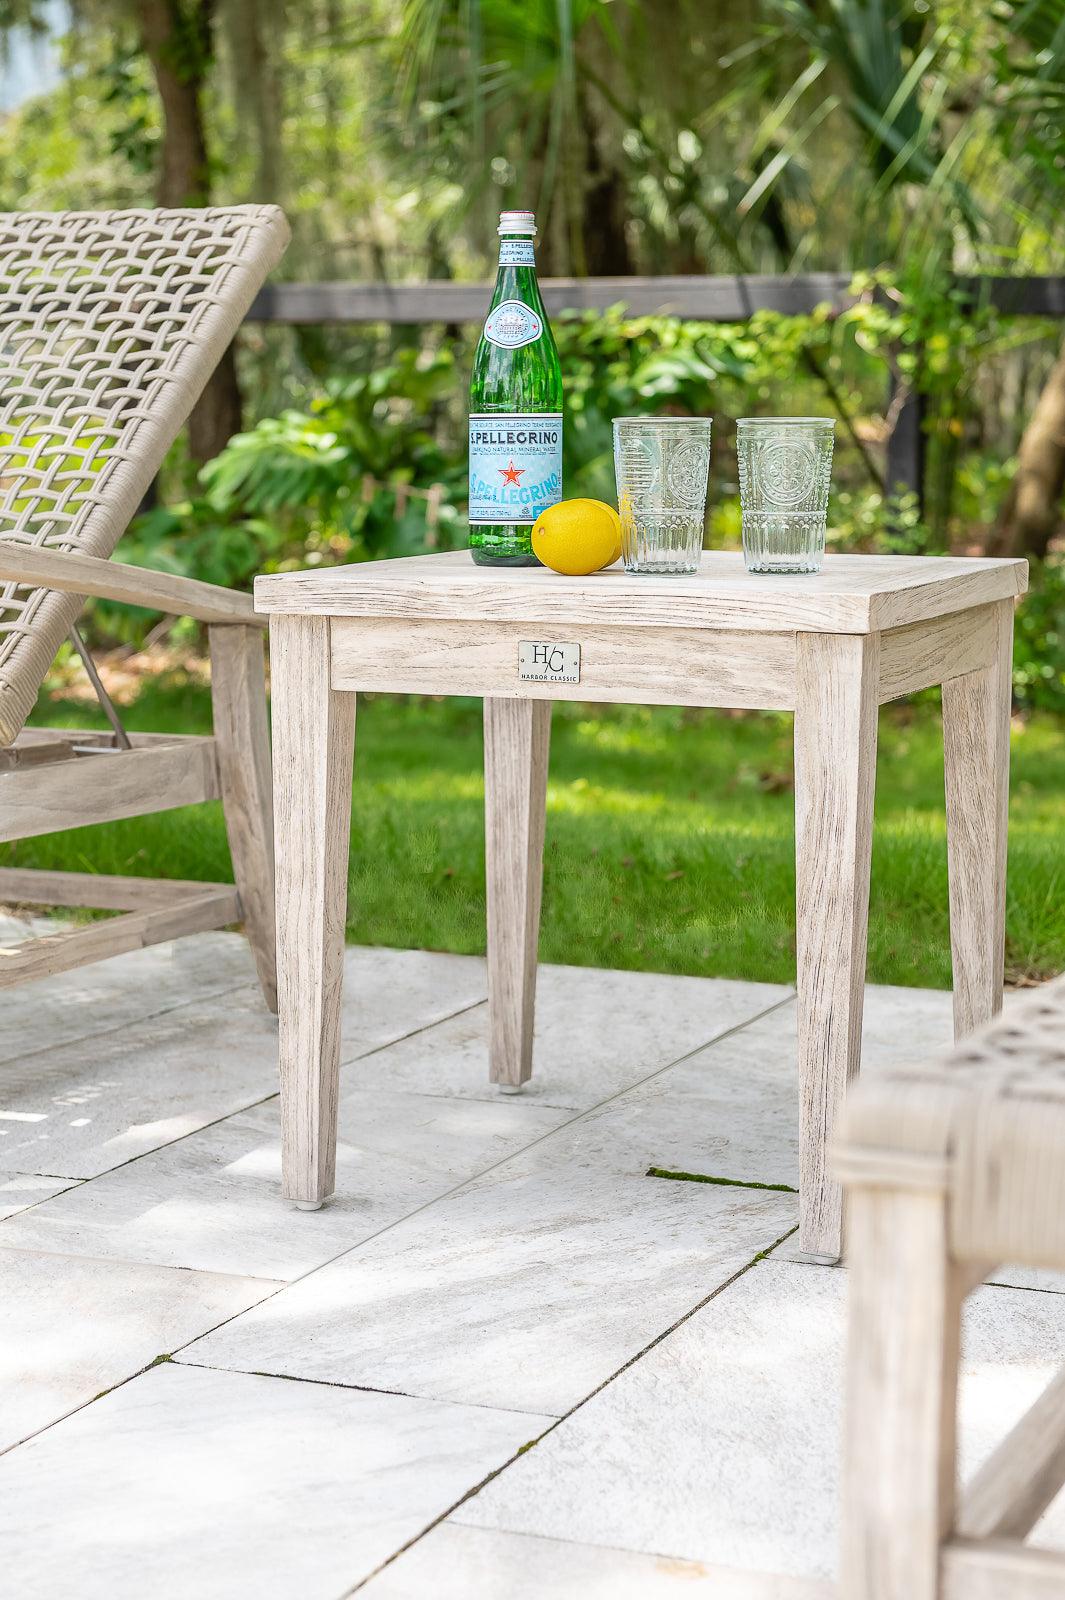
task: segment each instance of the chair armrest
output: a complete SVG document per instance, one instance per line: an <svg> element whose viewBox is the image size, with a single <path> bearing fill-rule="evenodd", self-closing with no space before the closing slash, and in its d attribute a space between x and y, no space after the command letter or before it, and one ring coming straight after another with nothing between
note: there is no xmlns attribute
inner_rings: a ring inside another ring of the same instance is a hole
<svg viewBox="0 0 1065 1600"><path fill-rule="evenodd" d="M950 1248L957 1261L992 1264L1003 1261L1039 1265L1065 1261L1065 979L1060 977L1012 1001L1006 1011L923 1064L895 1066L869 1075L851 1088L831 1142L834 1174L850 1189L938 1189L950 1195Z"/></svg>
<svg viewBox="0 0 1065 1600"><path fill-rule="evenodd" d="M0 582L13 582L30 587L40 587L134 605L178 616L187 616L208 624L238 624L266 627L267 619L256 614L252 596L215 585L79 553L59 552L36 546L0 541Z"/></svg>

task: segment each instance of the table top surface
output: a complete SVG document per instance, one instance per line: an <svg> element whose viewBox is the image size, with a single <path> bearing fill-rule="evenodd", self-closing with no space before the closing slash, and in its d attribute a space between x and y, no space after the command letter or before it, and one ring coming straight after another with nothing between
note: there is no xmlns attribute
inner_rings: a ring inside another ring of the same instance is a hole
<svg viewBox="0 0 1065 1600"><path fill-rule="evenodd" d="M259 577L255 583L256 609L271 614L341 617L389 617L401 620L476 620L748 630L864 633L897 627L1020 595L1027 587L1027 562L1011 559L853 555L827 555L820 573L812 575L749 574L739 552L704 552L698 573L688 576L629 575L620 564L587 577L566 577L540 567L504 569L476 566L466 550Z"/></svg>

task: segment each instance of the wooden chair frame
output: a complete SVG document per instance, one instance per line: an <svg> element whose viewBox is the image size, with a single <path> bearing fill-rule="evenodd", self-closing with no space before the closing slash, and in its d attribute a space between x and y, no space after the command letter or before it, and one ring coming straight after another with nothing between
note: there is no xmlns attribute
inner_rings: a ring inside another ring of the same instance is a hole
<svg viewBox="0 0 1065 1600"><path fill-rule="evenodd" d="M0 579L190 616L209 625L214 732L209 736L132 734L130 749L121 749L112 735L48 729L24 729L12 745L0 748L0 843L221 798L234 867L235 885L0 868L0 899L33 904L118 910L124 915L0 950L0 989L174 937L244 921L266 1003L276 1012L271 774L264 663L263 621L255 615L251 597L219 587L84 555L0 542Z"/></svg>
<svg viewBox="0 0 1065 1600"><path fill-rule="evenodd" d="M962 1304L1000 1260L1065 1268L1065 980L1056 981L974 1035L940 1062L868 1081L854 1089L841 1120L834 1167L846 1186L850 1305L840 1594L847 1600L1050 1600L1065 1593L1065 1552L1030 1546L1025 1539L1065 1483L1065 1367L959 1493L956 1482L956 1408Z"/></svg>
<svg viewBox="0 0 1065 1600"><path fill-rule="evenodd" d="M21 902L102 908L126 914L0 952L0 988L171 937L244 920L268 1005L276 1009L271 788L262 627L246 594L109 561L171 445L289 239L288 223L276 206L0 214L0 842L218 799L223 800L236 885L159 882L139 878L1 870L0 897ZM215 729L208 738L126 734L75 627L81 604L89 596L190 616L208 625ZM24 727L57 649L68 635L81 656L113 729L110 736Z"/></svg>

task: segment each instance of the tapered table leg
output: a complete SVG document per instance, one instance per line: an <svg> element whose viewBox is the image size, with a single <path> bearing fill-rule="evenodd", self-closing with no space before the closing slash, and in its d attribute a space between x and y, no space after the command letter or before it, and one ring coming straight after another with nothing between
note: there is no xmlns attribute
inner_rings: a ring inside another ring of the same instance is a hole
<svg viewBox="0 0 1065 1600"><path fill-rule="evenodd" d="M490 1081L514 1092L531 1077L533 1029L551 707L550 701L487 697L484 702L488 983L490 1027Z"/></svg>
<svg viewBox="0 0 1065 1600"><path fill-rule="evenodd" d="M820 1259L837 1260L842 1248L842 1189L826 1172L826 1146L849 1079L857 1072L860 1059L866 954L879 679L879 635L797 634L796 643L795 784L800 1190L799 1253Z"/></svg>
<svg viewBox="0 0 1065 1600"><path fill-rule="evenodd" d="M943 717L955 1037L961 1037L996 1014L1002 1005L1004 963L1006 872L1009 777L1013 604L1009 601L998 603L994 659L986 668L943 684Z"/></svg>
<svg viewBox="0 0 1065 1600"><path fill-rule="evenodd" d="M304 1206L317 1207L334 1189L339 1047L351 803L355 694L334 692L330 684L329 621L323 618L278 616L271 620L272 711L274 771L283 1194Z"/></svg>

